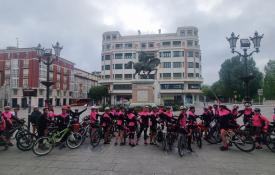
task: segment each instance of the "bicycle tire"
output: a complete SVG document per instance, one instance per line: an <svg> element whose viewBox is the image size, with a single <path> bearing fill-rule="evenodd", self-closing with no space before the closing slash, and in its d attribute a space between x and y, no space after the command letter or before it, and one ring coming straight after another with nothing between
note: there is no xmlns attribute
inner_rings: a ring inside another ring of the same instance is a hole
<svg viewBox="0 0 275 175"><path fill-rule="evenodd" d="M181 135L178 140L178 153L180 157L182 157L186 154L184 153L187 152L187 140L185 135Z"/></svg>
<svg viewBox="0 0 275 175"><path fill-rule="evenodd" d="M22 135L24 134L19 135L16 141L17 141L16 144L17 148L22 151L27 151L31 150L36 140L36 136L34 134L28 133L29 134L26 134Z"/></svg>
<svg viewBox="0 0 275 175"><path fill-rule="evenodd" d="M66 145L69 147L67 148L74 149L75 149L79 147L82 143L82 135L76 132L71 132L69 136L68 136L66 140Z"/></svg>
<svg viewBox="0 0 275 175"><path fill-rule="evenodd" d="M243 135L237 134L233 137L234 139L234 141L233 142L236 147L242 151L246 152L250 152L254 150L255 148L255 143L252 137L248 135ZM250 145L250 147L246 148L242 147L244 145Z"/></svg>
<svg viewBox="0 0 275 175"><path fill-rule="evenodd" d="M35 155L42 156L49 154L52 150L54 146L53 143L52 144L49 137L42 137L38 139L37 139L32 148L32 150ZM44 150L46 152L39 152L37 148ZM42 141L42 146L41 144Z"/></svg>
<svg viewBox="0 0 275 175"><path fill-rule="evenodd" d="M273 135L272 133L267 136L266 145L268 148L269 149L274 153L275 153L275 132Z"/></svg>
<svg viewBox="0 0 275 175"><path fill-rule="evenodd" d="M99 129L95 130L91 135L91 139L90 137L91 141L91 145L94 147L97 147L99 145L101 138L101 136L98 130Z"/></svg>

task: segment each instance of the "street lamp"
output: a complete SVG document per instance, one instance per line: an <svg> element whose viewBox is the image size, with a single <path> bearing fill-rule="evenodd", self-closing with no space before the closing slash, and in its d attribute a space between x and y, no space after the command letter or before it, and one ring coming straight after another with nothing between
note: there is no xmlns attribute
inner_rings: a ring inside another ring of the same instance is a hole
<svg viewBox="0 0 275 175"><path fill-rule="evenodd" d="M232 32L230 37L228 38L226 38L229 43L231 50L233 54L236 53L241 57L243 57L245 62L245 76L241 77L245 85L245 96L244 100L246 101L250 101L250 98L248 94L248 87L249 81L253 79L254 77L254 75L250 74L252 73L248 74L248 68L247 61L248 57L252 56L255 52L258 53L259 51L260 44L262 37L263 39L263 34L261 35L259 35L257 31L254 33L254 37L250 37L250 39L252 42L254 46L255 51L254 49L252 52L248 53L247 52L250 47L250 43L249 39L240 39L240 46L244 53L242 54L239 52L235 50L237 41L239 39L239 35L237 36Z"/></svg>
<svg viewBox="0 0 275 175"><path fill-rule="evenodd" d="M40 45L39 43L36 49L37 50L37 54L39 57L40 61L41 61L47 66L47 70L46 81L41 81L41 85L42 83L45 87L46 85L46 106L49 106L49 102L50 88L54 83L53 81L50 81L50 65L52 65L55 60L60 56L60 53L63 48L63 47L60 46L59 42L56 42L56 45L52 45L52 46L54 50L55 54L53 57L52 50L53 49L45 49L41 47L41 43ZM43 58L47 59L46 60L45 62Z"/></svg>

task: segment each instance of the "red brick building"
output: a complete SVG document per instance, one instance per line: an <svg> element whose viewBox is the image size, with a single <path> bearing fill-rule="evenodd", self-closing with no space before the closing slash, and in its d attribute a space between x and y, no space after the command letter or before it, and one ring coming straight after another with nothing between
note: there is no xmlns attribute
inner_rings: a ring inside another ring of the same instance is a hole
<svg viewBox="0 0 275 175"><path fill-rule="evenodd" d="M46 80L47 71L46 66L43 61L39 59L37 53L36 48L21 48L7 47L9 48L0 51L0 106L7 104L14 106L18 104L23 107L27 105L27 98L23 96L23 89L29 89L29 88L37 90L37 97L32 97L31 102L32 106L44 106L46 95L46 87L39 82ZM69 61L66 59L60 57L55 59L53 63L50 68L50 80L54 82L54 85L50 89L50 102L54 105L58 106L68 104L71 98L73 93L73 89L71 89L74 77L74 63Z"/></svg>

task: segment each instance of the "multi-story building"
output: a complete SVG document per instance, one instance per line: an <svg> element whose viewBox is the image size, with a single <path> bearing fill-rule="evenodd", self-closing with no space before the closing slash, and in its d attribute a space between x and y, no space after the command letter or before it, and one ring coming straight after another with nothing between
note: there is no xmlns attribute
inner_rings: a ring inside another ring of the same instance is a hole
<svg viewBox="0 0 275 175"><path fill-rule="evenodd" d="M36 47L30 48L22 48L8 47L8 48L0 51L0 106L8 104L13 105L11 106L19 105L23 107L27 106L28 102L27 97L23 97L23 89L33 89L37 90L37 96L31 98L31 104L34 106L44 106L46 97L46 87L39 82L46 81L47 70L46 66L43 62L43 58L38 58ZM59 57L55 59L50 67L50 80L54 82L54 84L50 89L50 103L56 106L64 105L68 104L73 99L87 98L87 90L89 85L91 86L96 85L97 80L92 74L88 75L79 76L77 72L81 72L81 69L74 69L74 63L63 58ZM84 86L79 89L72 88L73 82L75 86ZM86 72L85 74L90 74Z"/></svg>
<svg viewBox="0 0 275 175"><path fill-rule="evenodd" d="M128 67L127 64L129 61L138 62L138 57L140 52L155 52L156 57L160 59L161 63L158 67L155 77L151 76L153 78L157 81L157 87L155 87L155 93L157 93L158 100L154 103L168 104L181 103L194 103L198 101L201 93L201 85L203 81L201 73L201 54L199 42L198 29L195 27L178 27L176 33L170 33L162 34L160 29L158 34L146 34L142 35L139 30L138 35L123 36L117 31L104 32L103 36L102 47L102 70L101 74L103 79L100 80L100 84L109 86L111 95L111 100L112 104L116 104L131 100L132 86L131 80L138 78L133 75L135 71L132 67Z"/></svg>

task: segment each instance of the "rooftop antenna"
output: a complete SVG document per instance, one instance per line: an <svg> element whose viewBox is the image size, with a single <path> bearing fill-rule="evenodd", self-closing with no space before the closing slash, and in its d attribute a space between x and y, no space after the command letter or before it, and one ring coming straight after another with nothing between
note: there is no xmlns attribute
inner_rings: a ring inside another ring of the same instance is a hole
<svg viewBox="0 0 275 175"><path fill-rule="evenodd" d="M20 38L16 37L16 47L19 48L19 39Z"/></svg>

